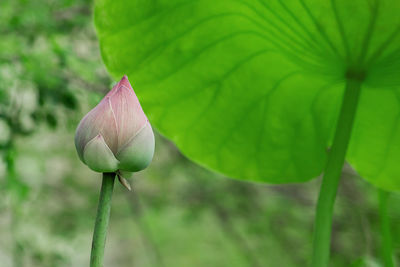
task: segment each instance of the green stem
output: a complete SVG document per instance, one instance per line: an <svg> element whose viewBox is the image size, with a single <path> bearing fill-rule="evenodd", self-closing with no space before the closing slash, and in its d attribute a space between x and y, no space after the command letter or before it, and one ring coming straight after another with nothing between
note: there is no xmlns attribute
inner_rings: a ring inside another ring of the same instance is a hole
<svg viewBox="0 0 400 267"><path fill-rule="evenodd" d="M327 266L329 261L331 232L333 211L334 203L341 175L346 153L350 138L361 89L361 81L356 79L348 79L347 82L333 142L328 158L320 190L316 212L313 246L313 251L311 267L323 267Z"/></svg>
<svg viewBox="0 0 400 267"><path fill-rule="evenodd" d="M379 190L379 211L380 217L381 239L381 252L383 261L385 267L394 267L392 256L392 244L390 226L390 220L388 214L388 203L389 193L383 190Z"/></svg>
<svg viewBox="0 0 400 267"><path fill-rule="evenodd" d="M115 177L115 173L103 173L103 177L98 207L93 237L91 254L90 263L90 267L102 267L103 265L104 251L107 231L109 220L111 207L111 203L114 184Z"/></svg>
<svg viewBox="0 0 400 267"><path fill-rule="evenodd" d="M13 262L14 267L23 267L23 248L20 243L18 239L18 226L20 213L20 209L21 201L20 196L23 186L19 183L17 179L17 175L15 165L16 151L14 145L14 139L12 135L10 138L6 146L5 161L6 162L7 178L6 184L10 193L11 197L11 231L14 240L12 252Z"/></svg>

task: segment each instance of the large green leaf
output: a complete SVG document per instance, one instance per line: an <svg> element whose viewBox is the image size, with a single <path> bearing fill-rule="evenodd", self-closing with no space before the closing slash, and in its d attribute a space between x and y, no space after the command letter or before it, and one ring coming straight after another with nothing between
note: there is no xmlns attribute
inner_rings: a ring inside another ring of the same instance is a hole
<svg viewBox="0 0 400 267"><path fill-rule="evenodd" d="M363 88L357 117L347 159L363 177L378 186L391 190L400 189L400 93L397 88L400 84L400 1L396 0L235 0L202 0L196 1L158 0L96 0L95 20L104 61L109 71L117 78L127 73L152 123L163 133L174 141L184 154L199 163L232 177L274 183L302 182L317 176L322 172L333 133L346 78L363 80Z"/></svg>

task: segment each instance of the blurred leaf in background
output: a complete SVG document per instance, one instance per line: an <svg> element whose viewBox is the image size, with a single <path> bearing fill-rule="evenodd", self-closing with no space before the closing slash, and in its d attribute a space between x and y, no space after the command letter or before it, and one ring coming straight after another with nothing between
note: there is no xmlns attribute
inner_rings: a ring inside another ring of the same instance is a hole
<svg viewBox="0 0 400 267"><path fill-rule="evenodd" d="M64 267L88 265L92 231L101 177L87 168L78 160L73 143L74 130L81 117L96 104L111 87L111 81L100 58L91 15L91 1L67 0L56 1L46 0L39 1L1 0L0 5L0 137L2 160L0 166L0 267ZM131 181L133 194L117 185L113 203L105 266L126 267L165 267L209 266L214 267L281 266L290 267L305 266L309 255L315 200L319 184L318 180L300 185L282 186L270 186L236 181L208 171L196 165L181 155L174 145L158 134L155 159L147 170L136 175ZM375 188L359 179L353 179L353 173L348 171L349 179L344 179L339 194L334 224L332 266L384 266L378 261L379 247L377 199ZM400 204L400 198L393 194L390 215L394 223L393 236L394 248L397 255L400 248L400 211L394 208ZM8 186L11 176L14 180L18 198Z"/></svg>

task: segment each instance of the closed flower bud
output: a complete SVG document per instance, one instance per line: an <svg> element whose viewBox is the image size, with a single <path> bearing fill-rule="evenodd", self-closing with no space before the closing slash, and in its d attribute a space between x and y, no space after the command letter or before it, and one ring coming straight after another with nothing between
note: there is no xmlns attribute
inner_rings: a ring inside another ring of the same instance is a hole
<svg viewBox="0 0 400 267"><path fill-rule="evenodd" d="M118 84L103 98L101 102L82 119L77 128L75 138L75 145L80 159L91 169L98 172L113 172L117 171L126 172L134 172L139 171L147 167L151 162L154 152L155 141L153 132L151 126L140 105L139 101L134 92L126 76L124 76Z"/></svg>

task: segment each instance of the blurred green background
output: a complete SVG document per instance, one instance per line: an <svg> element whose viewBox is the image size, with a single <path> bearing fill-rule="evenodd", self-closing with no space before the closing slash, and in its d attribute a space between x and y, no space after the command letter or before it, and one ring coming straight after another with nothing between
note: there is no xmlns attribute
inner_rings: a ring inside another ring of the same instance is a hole
<svg viewBox="0 0 400 267"><path fill-rule="evenodd" d="M75 128L82 117L96 105L113 84L102 63L92 21L92 2L84 0L0 0L0 146L1 150L0 179L0 267L45 266L88 266L92 232L101 180L100 174L92 172L78 159L73 142ZM106 249L105 266L139 267L156 266L234 267L251 266L306 266L310 255L315 204L320 181L316 179L308 183L282 186L274 186L237 181L211 172L189 161L168 140L157 134L155 158L149 168L135 175L131 182L134 192L129 192L117 183L114 194L110 226ZM378 191L347 168L344 174L336 203L333 230L331 266L381 266L378 200ZM391 222L394 253L399 256L400 240L400 196L391 194L389 212Z"/></svg>

